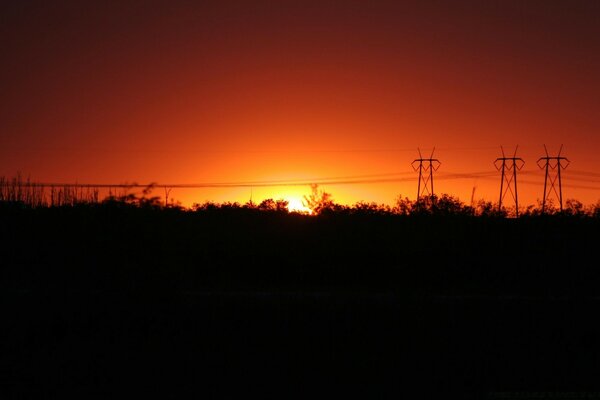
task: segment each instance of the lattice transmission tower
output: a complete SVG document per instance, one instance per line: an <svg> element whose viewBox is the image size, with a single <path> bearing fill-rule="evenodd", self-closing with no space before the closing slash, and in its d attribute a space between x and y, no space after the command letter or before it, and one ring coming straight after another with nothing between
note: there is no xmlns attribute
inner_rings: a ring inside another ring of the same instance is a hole
<svg viewBox="0 0 600 400"><path fill-rule="evenodd" d="M498 205L499 211L501 211L504 199L508 193L510 193L515 205L516 217L519 217L518 193L517 178L517 172L523 168L524 164L524 160L516 155L519 146L517 145L512 157L506 157L503 147L501 145L502 156L494 161L494 164L497 170L501 172L500 195Z"/></svg>
<svg viewBox="0 0 600 400"><path fill-rule="evenodd" d="M434 159L433 156L435 149L434 147L429 158L423 158L420 150L418 147L419 158L414 160L411 165L416 172L417 170L419 175L418 182L418 188L417 201L423 196L429 195L433 201L435 197L434 192L434 172L437 171L441 163L438 159Z"/></svg>
<svg viewBox="0 0 600 400"><path fill-rule="evenodd" d="M559 202L560 210L561 212L563 209L562 183L561 170L566 169L570 162L567 158L560 156L564 145L561 145L557 156L549 156L546 145L544 145L546 156L538 159L537 163L540 169L545 169L544 192L542 206L542 213L544 213L546 208L546 203L552 194L556 195Z"/></svg>

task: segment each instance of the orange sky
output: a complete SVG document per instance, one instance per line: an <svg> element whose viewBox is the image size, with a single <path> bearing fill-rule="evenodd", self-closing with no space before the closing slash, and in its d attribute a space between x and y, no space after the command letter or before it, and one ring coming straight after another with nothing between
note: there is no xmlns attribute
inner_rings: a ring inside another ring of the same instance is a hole
<svg viewBox="0 0 600 400"><path fill-rule="evenodd" d="M519 155L526 160L524 180L543 183L535 162L543 153L544 142L555 153L561 144L572 162L565 174L565 197L592 203L600 198L600 166L596 153L600 147L600 1L472 1L366 2L362 1L274 2L201 2L169 0L137 2L34 1L0 5L0 38L2 89L0 93L0 175L12 176L18 171L40 181L111 183L133 182L186 183L303 180L409 172L417 150L437 147L435 156L443 162L439 174L494 172L493 160L500 155L500 144L508 150L519 144ZM387 183L321 186L343 204L361 200L392 204L397 195L416 196L416 180ZM453 194L468 202L475 185L475 197L497 201L499 176L494 177L439 180L435 191ZM186 205L207 200L247 201L250 188L178 190L172 193ZM253 199L303 196L310 188L252 188ZM532 203L542 195L542 186L524 183L520 188L521 203Z"/></svg>

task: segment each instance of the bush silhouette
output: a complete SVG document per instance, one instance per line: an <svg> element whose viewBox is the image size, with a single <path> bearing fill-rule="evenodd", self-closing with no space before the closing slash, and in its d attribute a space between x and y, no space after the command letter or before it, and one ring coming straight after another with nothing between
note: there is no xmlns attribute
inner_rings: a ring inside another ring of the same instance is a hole
<svg viewBox="0 0 600 400"><path fill-rule="evenodd" d="M334 207L334 203L331 194L323 191L319 189L317 184L313 184L311 187L311 194L304 196L303 205L311 210L312 214L318 215L322 213L326 210L330 210Z"/></svg>

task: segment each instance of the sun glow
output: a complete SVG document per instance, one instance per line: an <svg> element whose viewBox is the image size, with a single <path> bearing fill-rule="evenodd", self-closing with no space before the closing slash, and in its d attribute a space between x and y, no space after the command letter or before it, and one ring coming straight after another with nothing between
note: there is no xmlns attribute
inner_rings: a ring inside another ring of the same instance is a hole
<svg viewBox="0 0 600 400"><path fill-rule="evenodd" d="M312 211L303 204L302 200L296 197L289 197L284 200L288 201L288 205L287 207L289 212L308 213L310 214L311 212Z"/></svg>

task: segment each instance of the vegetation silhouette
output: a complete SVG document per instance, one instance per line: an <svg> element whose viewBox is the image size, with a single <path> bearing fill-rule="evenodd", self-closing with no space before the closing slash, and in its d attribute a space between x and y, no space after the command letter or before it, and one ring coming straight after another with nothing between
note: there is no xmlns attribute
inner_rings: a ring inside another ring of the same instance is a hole
<svg viewBox="0 0 600 400"><path fill-rule="evenodd" d="M108 193L102 198L99 188L88 185L59 185L48 187L36 183L18 175L10 179L0 176L0 204L30 208L109 204L123 206L127 205L145 208L174 208L184 210L180 203L171 198L169 203L170 189L165 188L165 200L164 205L160 196L152 196L156 183L151 183L139 193L133 192L133 188L139 186L135 183L122 185L118 188L109 188ZM331 194L320 189L318 184L312 184L310 195L305 195L302 204L309 209L312 215L319 215L327 213L338 213L349 214L372 213L407 216L412 215L435 215L439 216L466 215L490 217L508 217L516 215L514 208L498 207L497 203L481 200L476 203L471 198L471 205L466 205L457 198L448 194L425 196L415 200L400 196L392 207L386 205L361 201L349 206L336 203ZM554 215L588 217L596 218L600 213L600 200L595 204L587 206L575 199L567 199L562 211L554 205L553 199L547 199L545 207L540 200L534 205L528 205L519 211L526 216ZM268 198L257 204L250 201L244 204L233 202L226 202L219 204L212 202L196 203L189 209L194 211L241 208L251 210L289 212L287 200Z"/></svg>
<svg viewBox="0 0 600 400"><path fill-rule="evenodd" d="M331 195L314 186L305 200L313 214L288 212L286 200L267 199L259 203L201 203L187 209L152 196L152 186L138 193L123 188L102 199L90 188L54 188L54 201L43 188L4 180L0 186L1 311L5 325L1 347L4 362L0 371L2 391L23 396L38 389L46 393L71 391L88 396L115 392L122 382L169 396L188 393L216 398L255 394L303 398L324 395L393 398L415 390L418 397L459 395L465 398L482 398L492 392L530 389L560 391L596 388L600 347L597 322L600 271L597 266L597 246L600 241L600 203L587 207L572 199L561 212L554 209L542 214L539 206L527 208L518 218L507 218L511 211L483 201L469 207L450 195L412 200L400 196L392 207L363 201L350 206L335 204Z"/></svg>

